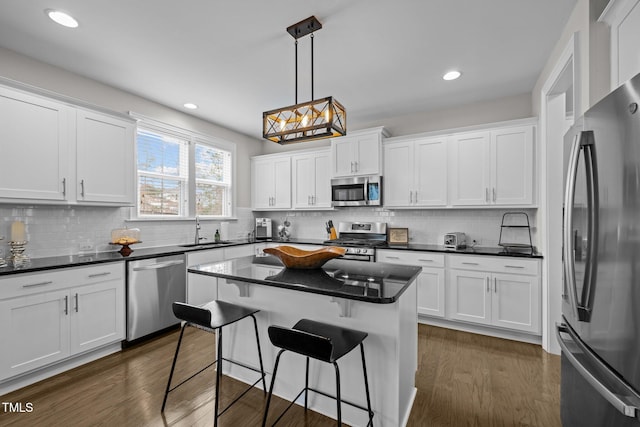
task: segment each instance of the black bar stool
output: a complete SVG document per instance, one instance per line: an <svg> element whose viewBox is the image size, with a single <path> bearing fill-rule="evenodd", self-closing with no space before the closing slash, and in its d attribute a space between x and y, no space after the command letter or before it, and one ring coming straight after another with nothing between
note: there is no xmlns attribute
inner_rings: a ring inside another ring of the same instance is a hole
<svg viewBox="0 0 640 427"><path fill-rule="evenodd" d="M278 326L269 326L268 331L271 342L275 346L281 348L277 355L276 359L264 414L262 426L266 425L270 402L273 392L276 375L281 355L286 350L306 356L306 368L305 387L293 400L272 425L276 424L300 396L305 392L305 411L308 406L308 391L312 391L333 399L337 401L337 420L338 426L342 426L341 407L342 402L367 412L369 417L368 426L372 426L374 413L371 409L370 396L366 368L363 340L367 337L367 333L326 324L306 319L301 319L291 329ZM367 404L367 408L342 399L340 395L340 378L337 360L359 345L360 346ZM315 389L309 387L309 357L334 365L336 378L336 397Z"/></svg>
<svg viewBox="0 0 640 427"><path fill-rule="evenodd" d="M218 418L261 380L266 393L266 384L256 319L254 314L260 311L222 301L213 301L202 306L195 306L178 302L172 304L174 315L183 322L170 373L162 405L161 412L165 409L168 393L196 376L213 365L217 363L216 376L215 417L214 426L217 426ZM191 376L172 388L170 387L184 332L188 325L212 333L217 332L217 359ZM239 362L228 359L222 357L222 328L250 316L253 318L260 368L258 369ZM222 375L222 364L223 360L254 371L260 373L261 377L235 398L226 408L219 412L219 405L220 383Z"/></svg>

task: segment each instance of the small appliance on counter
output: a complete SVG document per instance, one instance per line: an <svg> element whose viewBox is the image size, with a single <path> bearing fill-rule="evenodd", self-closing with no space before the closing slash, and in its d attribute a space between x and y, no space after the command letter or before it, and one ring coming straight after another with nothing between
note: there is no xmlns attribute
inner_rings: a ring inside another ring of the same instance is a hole
<svg viewBox="0 0 640 427"><path fill-rule="evenodd" d="M466 234L462 232L451 232L444 235L444 247L447 249L452 249L457 250L466 248Z"/></svg>
<svg viewBox="0 0 640 427"><path fill-rule="evenodd" d="M255 240L264 240L272 238L272 220L269 218L256 218L255 233Z"/></svg>

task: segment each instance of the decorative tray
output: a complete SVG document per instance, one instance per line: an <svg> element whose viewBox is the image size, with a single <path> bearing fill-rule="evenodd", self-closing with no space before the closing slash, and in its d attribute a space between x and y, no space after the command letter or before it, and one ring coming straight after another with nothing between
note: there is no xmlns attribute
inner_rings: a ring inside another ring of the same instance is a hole
<svg viewBox="0 0 640 427"><path fill-rule="evenodd" d="M316 269L322 267L327 261L345 255L346 249L332 246L311 251L303 250L287 245L269 248L265 248L263 252L279 258L286 268L299 269Z"/></svg>

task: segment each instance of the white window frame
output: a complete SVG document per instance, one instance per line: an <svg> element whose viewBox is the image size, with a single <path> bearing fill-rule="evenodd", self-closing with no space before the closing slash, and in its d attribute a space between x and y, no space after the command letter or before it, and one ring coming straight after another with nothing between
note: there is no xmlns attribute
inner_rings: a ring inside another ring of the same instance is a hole
<svg viewBox="0 0 640 427"><path fill-rule="evenodd" d="M139 184L139 177L136 159L136 205L132 213L132 218L139 220L192 220L196 217L196 188L195 165L195 152L196 144L205 145L231 153L231 169L229 189L228 194L231 200L227 215L197 215L199 218L220 220L229 219L235 219L236 205L236 177L237 151L235 143L213 136L182 128L155 120L135 113L130 113L131 116L138 120L138 130L152 132L188 141L188 175L186 181L186 194L187 198L186 211L176 215L139 215L140 199ZM136 139L136 157L137 155L137 137ZM197 179L205 183L206 180Z"/></svg>

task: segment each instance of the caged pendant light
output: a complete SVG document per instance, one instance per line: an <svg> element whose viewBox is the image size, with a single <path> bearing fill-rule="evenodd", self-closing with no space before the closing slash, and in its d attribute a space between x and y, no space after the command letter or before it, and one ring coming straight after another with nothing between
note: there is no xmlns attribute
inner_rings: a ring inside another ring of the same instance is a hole
<svg viewBox="0 0 640 427"><path fill-rule="evenodd" d="M273 141L282 145L312 140L346 135L346 110L336 99L330 96L324 98L314 99L313 63L314 59L313 50L314 31L321 29L322 25L315 17L315 15L288 27L287 31L295 38L295 104L269 111L263 112L263 138ZM297 49L298 39L310 34L311 40L311 101L298 104L298 84Z"/></svg>

